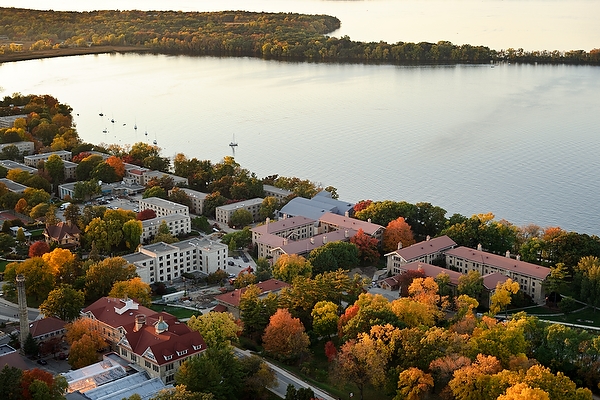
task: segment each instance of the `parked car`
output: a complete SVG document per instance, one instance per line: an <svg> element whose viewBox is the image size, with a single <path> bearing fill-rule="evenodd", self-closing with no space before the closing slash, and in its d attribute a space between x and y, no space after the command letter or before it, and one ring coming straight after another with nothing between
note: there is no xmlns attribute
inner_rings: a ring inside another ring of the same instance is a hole
<svg viewBox="0 0 600 400"><path fill-rule="evenodd" d="M61 360L65 360L67 359L67 355L63 352L61 352L60 354L59 352L58 358Z"/></svg>
<svg viewBox="0 0 600 400"><path fill-rule="evenodd" d="M37 362L38 364L42 365L46 365L48 364L46 360L42 359L38 359Z"/></svg>

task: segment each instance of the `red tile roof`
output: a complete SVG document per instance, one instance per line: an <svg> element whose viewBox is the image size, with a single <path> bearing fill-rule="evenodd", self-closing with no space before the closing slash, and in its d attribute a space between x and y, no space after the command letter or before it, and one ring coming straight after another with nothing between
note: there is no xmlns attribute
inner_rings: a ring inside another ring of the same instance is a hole
<svg viewBox="0 0 600 400"><path fill-rule="evenodd" d="M500 273L492 273L485 275L482 277L485 288L489 290L495 290L496 287L498 283L504 283L505 281L509 279L510 278Z"/></svg>
<svg viewBox="0 0 600 400"><path fill-rule="evenodd" d="M385 255L389 255L395 253L402 257L404 260L409 261L414 260L427 255L432 254L446 250L456 246L456 244L452 239L445 235L439 237L417 243L405 248L399 249Z"/></svg>
<svg viewBox="0 0 600 400"><path fill-rule="evenodd" d="M348 217L330 212L327 212L320 217L319 221L333 225L335 225L343 229L343 228L352 229L356 231L362 229L365 234L372 236L385 229L383 226L366 221L361 220L354 218Z"/></svg>
<svg viewBox="0 0 600 400"><path fill-rule="evenodd" d="M66 322L58 318L54 317L48 317L35 321L30 324L30 332L34 338L47 334L65 329Z"/></svg>
<svg viewBox="0 0 600 400"><path fill-rule="evenodd" d="M451 284L458 285L458 279L462 274L458 272L432 265L427 263L419 262L414 262L398 267L398 268L405 271L412 270L420 270L428 277L436 278L440 273L448 274Z"/></svg>
<svg viewBox="0 0 600 400"><path fill-rule="evenodd" d="M173 316L167 313L158 313L153 316L146 319L145 323L140 331L134 331L134 323L126 328L128 333L125 336L133 352L140 356L144 355L149 348L154 356L154 360L160 365L172 362L206 350L207 346L199 332L193 331L185 324L180 322ZM168 329L163 332L158 333L156 329L156 325L162 315L163 321L167 323ZM164 358L170 356L170 359Z"/></svg>
<svg viewBox="0 0 600 400"><path fill-rule="evenodd" d="M277 221L270 221L264 224L251 229L251 231L261 234L277 234L278 232L285 231L291 228L308 225L312 225L317 221L301 216L297 216L293 217L280 219Z"/></svg>
<svg viewBox="0 0 600 400"><path fill-rule="evenodd" d="M129 299L127 303L122 299L103 297L84 309L83 312L93 314L96 319L115 328L120 326L133 325L135 317L135 315L142 314L146 315L147 318L155 315L157 312L143 306L137 304L133 300ZM128 306L131 308L126 308Z"/></svg>
<svg viewBox="0 0 600 400"><path fill-rule="evenodd" d="M248 289L246 287L241 289L237 289L231 292L230 292L215 296L216 300L234 307L239 307L240 302L242 294ZM255 285L261 290L261 295L269 292L277 292L286 287L290 287L290 285L282 281L274 279L270 279L266 281L262 282Z"/></svg>
<svg viewBox="0 0 600 400"><path fill-rule="evenodd" d="M521 275L533 277L541 280L545 279L550 273L550 269L545 267L504 256L494 254L461 246L461 247L446 251L446 256L452 256L494 267L504 271L516 273Z"/></svg>

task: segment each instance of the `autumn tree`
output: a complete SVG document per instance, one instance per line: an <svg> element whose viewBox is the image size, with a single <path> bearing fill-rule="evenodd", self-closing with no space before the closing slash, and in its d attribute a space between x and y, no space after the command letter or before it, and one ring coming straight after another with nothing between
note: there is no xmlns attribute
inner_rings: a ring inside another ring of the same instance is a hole
<svg viewBox="0 0 600 400"><path fill-rule="evenodd" d="M376 348L369 343L366 343L359 340L349 340L340 349L336 358L333 362L331 368L331 375L335 382L339 384L351 384L356 386L359 392L359 399L363 400L365 386L369 384L379 385L384 382L386 370L385 371L387 355L380 352Z"/></svg>
<svg viewBox="0 0 600 400"><path fill-rule="evenodd" d="M249 285L240 296L240 311L244 334L254 340L260 340L263 333L270 320L270 317L278 310L278 298L274 293L270 293L264 298L259 297L261 293L260 289L254 285Z"/></svg>
<svg viewBox="0 0 600 400"><path fill-rule="evenodd" d="M186 386L182 385L177 385L176 387L170 388L160 390L157 394L150 398L150 400L215 400L214 394L208 393L198 393L187 390ZM126 400L135 400L130 398ZM141 399L134 399L136 400L142 400Z"/></svg>
<svg viewBox="0 0 600 400"><path fill-rule="evenodd" d="M432 376L417 368L413 368L411 367L401 372L399 376L397 393L393 400L418 400L426 398L429 391L433 388L434 382Z"/></svg>
<svg viewBox="0 0 600 400"><path fill-rule="evenodd" d="M150 219L156 218L156 213L154 210L150 209L146 209L141 211L136 215L137 220L142 221Z"/></svg>
<svg viewBox="0 0 600 400"><path fill-rule="evenodd" d="M274 218L274 214L276 210L280 207L280 204L276 197L270 196L266 196L263 200L259 209L259 213L261 220L266 220L266 218Z"/></svg>
<svg viewBox="0 0 600 400"><path fill-rule="evenodd" d="M49 400L55 400L64 399L64 395L67 389L68 385L66 378L60 375L54 376L50 373L37 368L23 371L21 378L21 399L26 400L36 400L40 399Z"/></svg>
<svg viewBox="0 0 600 400"><path fill-rule="evenodd" d="M494 294L490 297L491 302L490 311L491 314L496 314L502 310L506 310L506 308L511 302L511 296L515 294L519 291L520 287L518 283L513 281L509 278L503 283L498 282Z"/></svg>
<svg viewBox="0 0 600 400"><path fill-rule="evenodd" d="M107 164L113 169L116 175L119 179L122 179L125 175L125 166L123 162L120 158L114 156L110 156L105 162Z"/></svg>
<svg viewBox="0 0 600 400"><path fill-rule="evenodd" d="M550 400L548 393L541 389L537 388L533 388L529 387L526 383L517 383L516 385L512 386L507 389L505 394L499 396L497 400Z"/></svg>
<svg viewBox="0 0 600 400"><path fill-rule="evenodd" d="M274 278L290 283L291 283L296 276L305 276L310 277L312 273L312 264L303 257L296 254L283 254L272 267Z"/></svg>
<svg viewBox="0 0 600 400"><path fill-rule="evenodd" d="M415 241L410 227L402 216L398 218L390 222L387 226L383 236L383 248L385 252L390 252L398 249L400 244L403 248L415 243Z"/></svg>
<svg viewBox="0 0 600 400"><path fill-rule="evenodd" d="M312 310L311 315L313 319L313 331L319 336L330 336L336 332L339 319L338 312L338 307L335 303L328 301L321 301L316 303Z"/></svg>
<svg viewBox="0 0 600 400"><path fill-rule="evenodd" d="M14 293L16 276L20 274L24 275L25 279L25 285L26 295L34 298L37 300L45 299L54 286L55 278L48 266L39 256L35 258L31 258L19 263L11 263L6 266L4 275L4 279L7 283L5 286L9 291Z"/></svg>
<svg viewBox="0 0 600 400"><path fill-rule="evenodd" d="M266 328L262 338L264 348L266 352L279 359L289 361L295 360L307 352L310 341L307 334L304 331L304 327L298 318L293 318L287 309L278 309L274 315L270 318L269 324Z"/></svg>
<svg viewBox="0 0 600 400"><path fill-rule="evenodd" d="M379 242L376 238L371 237L370 235L365 234L363 230L359 229L355 235L350 239L350 243L354 244L358 249L358 256L363 264L372 264L377 262L380 258L380 254L378 250Z"/></svg>
<svg viewBox="0 0 600 400"><path fill-rule="evenodd" d="M67 249L56 248L50 252L46 253L42 255L42 259L47 263L51 271L54 275L58 275L61 270L66 264L75 262L75 257L71 251Z"/></svg>
<svg viewBox="0 0 600 400"><path fill-rule="evenodd" d="M48 173L52 179L53 188L55 190L58 184L64 180L64 162L57 154L52 154L44 164L44 168Z"/></svg>
<svg viewBox="0 0 600 400"><path fill-rule="evenodd" d="M193 316L188 320L187 324L190 329L200 332L206 342L208 347L228 347L233 343L238 343L238 336L241 332L240 326L236 323L232 313L220 313L212 312L197 316Z"/></svg>
<svg viewBox="0 0 600 400"><path fill-rule="evenodd" d="M97 351L105 346L98 347L98 344L90 334L84 334L80 339L71 343L68 362L73 369L77 369L96 363L98 360L98 355Z"/></svg>
<svg viewBox="0 0 600 400"><path fill-rule="evenodd" d="M379 294L362 293L352 307L349 307L344 315L340 318L338 326L338 335L346 339L352 339L358 337L359 334L369 332L373 326L389 324L395 327L403 327L404 325L392 309L391 303L386 298ZM354 312L353 307L356 307Z"/></svg>
<svg viewBox="0 0 600 400"><path fill-rule="evenodd" d="M136 277L131 279L123 281L116 281L113 285L111 290L108 294L109 297L122 299L127 298L135 299L140 304L147 307L151 306L151 289L150 285L142 281L140 277Z"/></svg>
<svg viewBox="0 0 600 400"><path fill-rule="evenodd" d="M128 249L136 249L140 243L143 230L143 226L141 221L133 220L129 220L123 224L122 228L123 234L123 238Z"/></svg>
<svg viewBox="0 0 600 400"><path fill-rule="evenodd" d="M86 297L89 299L97 299L108 294L116 282L129 280L136 276L136 268L133 264L128 264L126 260L121 257L115 257L111 258L107 258L97 263L92 264L88 269L85 276Z"/></svg>
<svg viewBox="0 0 600 400"><path fill-rule="evenodd" d="M79 317L82 307L83 309L85 298L83 292L76 290L70 285L62 284L50 292L47 298L40 306L40 310L46 317L53 316L58 318L64 321L69 322Z"/></svg>

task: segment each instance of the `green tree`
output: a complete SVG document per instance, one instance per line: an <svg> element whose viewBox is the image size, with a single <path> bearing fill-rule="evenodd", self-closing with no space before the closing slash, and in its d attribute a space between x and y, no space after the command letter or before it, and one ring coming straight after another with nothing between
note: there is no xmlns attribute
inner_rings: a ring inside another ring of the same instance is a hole
<svg viewBox="0 0 600 400"><path fill-rule="evenodd" d="M154 186L149 188L144 192L142 197L145 199L148 198L156 197L158 198L167 199L167 193L164 189L159 186Z"/></svg>
<svg viewBox="0 0 600 400"><path fill-rule="evenodd" d="M18 232L17 230L16 238L17 242L21 243L21 244L25 242L26 241L26 237L24 231L22 227L19 227Z"/></svg>
<svg viewBox="0 0 600 400"><path fill-rule="evenodd" d="M245 209L241 208L234 211L230 219L230 226L240 229L249 225L253 222L253 217L251 213Z"/></svg>
<svg viewBox="0 0 600 400"><path fill-rule="evenodd" d="M19 263L11 263L6 266L4 277L6 290L13 293L15 289L15 280L17 275L22 274L25 278L25 285L26 295L39 300L45 299L54 286L55 278L48 265L42 258L36 257L24 261Z"/></svg>
<svg viewBox="0 0 600 400"><path fill-rule="evenodd" d="M78 290L76 290L70 285L66 284L62 284L57 288L53 289L48 295L47 299L40 305L40 310L46 317L53 316L67 322L70 322L79 317L80 312L84 305L85 299L84 293Z"/></svg>
<svg viewBox="0 0 600 400"><path fill-rule="evenodd" d="M581 258L576 268L575 285L576 290L578 290L579 298L583 301L594 307L594 312L600 305L600 259L593 256L589 256Z"/></svg>
<svg viewBox="0 0 600 400"><path fill-rule="evenodd" d="M188 320L187 324L190 329L200 332L206 342L208 347L229 347L233 343L237 343L239 334L241 330L240 326L236 323L232 313L208 313L197 316L193 316Z"/></svg>
<svg viewBox="0 0 600 400"><path fill-rule="evenodd" d="M340 269L350 270L359 265L359 254L358 247L352 243L346 242L338 241L336 242L329 242L311 251L308 260L308 261L312 267L313 274L317 274L330 271L335 271Z"/></svg>
<svg viewBox="0 0 600 400"><path fill-rule="evenodd" d="M6 400L22 400L22 392L21 383L22 371L18 368L9 366L7 363L0 371L0 392Z"/></svg>
<svg viewBox="0 0 600 400"><path fill-rule="evenodd" d="M270 293L264 298L259 297L261 293L260 289L254 285L249 285L241 295L240 300L240 318L243 323L243 330L244 334L254 340L260 340L265 329L269 322L271 316L277 311L278 305L278 298L274 293Z"/></svg>
<svg viewBox="0 0 600 400"><path fill-rule="evenodd" d="M52 182L54 186L54 189L56 189L57 185L64 180L64 162L57 154L52 154L44 164L44 168L48 173L52 179Z"/></svg>
<svg viewBox="0 0 600 400"><path fill-rule="evenodd" d="M71 223L76 226L78 225L81 215L80 209L78 205L74 204L69 204L66 208L63 215L64 215L65 220Z"/></svg>
<svg viewBox="0 0 600 400"><path fill-rule="evenodd" d="M243 386L243 397L254 399L264 399L269 397L269 393L268 389L276 387L278 384L274 371L259 357L255 355L252 355L248 357L242 357L240 360L240 366L244 377Z"/></svg>
<svg viewBox="0 0 600 400"><path fill-rule="evenodd" d="M483 283L483 279L478 271L474 270L470 270L466 275L462 275L459 277L458 286L457 290L459 294L463 294L476 299L480 295L484 288Z"/></svg>
<svg viewBox="0 0 600 400"><path fill-rule="evenodd" d="M100 162L95 166L90 175L90 179L100 181L107 183L111 183L121 181L120 177L112 166L105 162Z"/></svg>
<svg viewBox="0 0 600 400"><path fill-rule="evenodd" d="M135 249L140 243L141 236L143 232L142 221L130 220L125 222L122 227L124 240L128 249Z"/></svg>
<svg viewBox="0 0 600 400"><path fill-rule="evenodd" d="M25 341L23 345L23 350L26 355L31 356L37 356L39 352L39 346L38 342L34 339L31 333L28 333L28 334Z"/></svg>
<svg viewBox="0 0 600 400"><path fill-rule="evenodd" d="M96 217L89 222L85 229L85 235L87 243L95 243L98 250L105 252L110 252L111 248L107 224L105 221L100 218Z"/></svg>
<svg viewBox="0 0 600 400"><path fill-rule="evenodd" d="M268 196L263 199L259 211L259 213L261 220L265 220L267 218L274 218L274 213L280 206L280 204L276 197Z"/></svg>
<svg viewBox="0 0 600 400"><path fill-rule="evenodd" d="M186 390L188 389L183 385L178 385L173 388L163 389L154 396L149 400L215 400L214 394L208 393L197 393ZM138 400L130 398L127 400Z"/></svg>
<svg viewBox="0 0 600 400"><path fill-rule="evenodd" d="M176 373L175 378L177 383L185 386L189 391L199 393L212 393L217 399L234 400L238 398L238 393L241 393L243 382L243 373L241 370L239 361L234 355L232 350L226 347L216 348L208 347L201 357L193 357L186 360Z"/></svg>
<svg viewBox="0 0 600 400"><path fill-rule="evenodd" d="M116 282L121 281L126 281L136 277L136 268L133 264L128 264L126 260L121 257L107 258L97 263L92 264L88 269L85 276L86 297L92 301L108 294Z"/></svg>
<svg viewBox="0 0 600 400"><path fill-rule="evenodd" d="M100 184L96 180L92 180L84 181L79 180L74 187L74 198L81 201L90 199L102 193Z"/></svg>

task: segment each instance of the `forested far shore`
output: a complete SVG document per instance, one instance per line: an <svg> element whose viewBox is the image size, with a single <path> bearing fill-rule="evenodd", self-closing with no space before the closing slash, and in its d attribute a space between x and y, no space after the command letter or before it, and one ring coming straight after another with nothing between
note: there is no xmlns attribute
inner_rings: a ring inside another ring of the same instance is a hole
<svg viewBox="0 0 600 400"><path fill-rule="evenodd" d="M70 12L34 10L15 8L0 8L0 62L78 54L115 51L108 48L98 51L100 46L117 46L121 49L144 49L157 53L171 54L223 56L246 56L282 60L340 62L367 62L391 64L429 64L515 62L531 63L600 64L600 49L561 51L556 50L527 51L512 48L499 50L467 44L457 45L447 41L411 43L362 42L352 41L347 35L340 38L327 36L340 27L341 21L335 17L324 15L308 15L293 13L261 13L238 11L201 12L161 11L114 11Z"/></svg>

